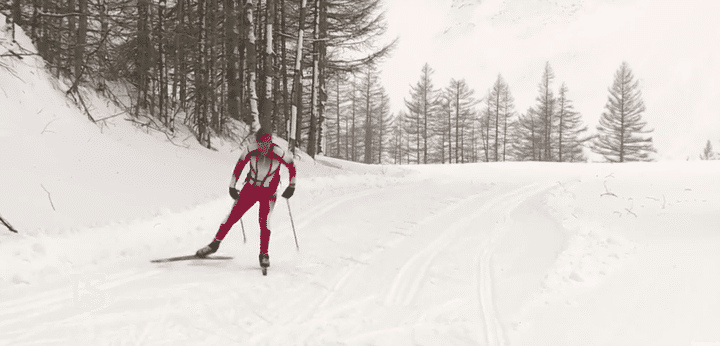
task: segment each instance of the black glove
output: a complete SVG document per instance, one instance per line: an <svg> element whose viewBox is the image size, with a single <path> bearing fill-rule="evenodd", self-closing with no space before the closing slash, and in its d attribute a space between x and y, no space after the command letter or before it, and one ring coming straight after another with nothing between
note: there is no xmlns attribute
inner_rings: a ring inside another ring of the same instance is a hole
<svg viewBox="0 0 720 346"><path fill-rule="evenodd" d="M282 195L283 198L289 199L294 194L295 186L293 185L289 185L285 190Z"/></svg>
<svg viewBox="0 0 720 346"><path fill-rule="evenodd" d="M229 190L230 195L233 199L237 200L239 196L239 193L237 189L233 187L230 187Z"/></svg>

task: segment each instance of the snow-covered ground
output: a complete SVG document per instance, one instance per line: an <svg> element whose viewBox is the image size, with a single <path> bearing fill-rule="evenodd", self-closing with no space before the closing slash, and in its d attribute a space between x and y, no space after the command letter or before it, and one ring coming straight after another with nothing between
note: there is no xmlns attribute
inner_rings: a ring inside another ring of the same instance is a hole
<svg viewBox="0 0 720 346"><path fill-rule="evenodd" d="M370 166L326 158L298 158L298 188L288 205L281 199L272 215L269 276L261 276L257 262L259 231L256 206L243 218L247 243L239 223L229 234L218 253L235 257L228 261L189 261L153 265L151 259L188 254L209 242L232 205L226 187L239 150L229 142L218 142L218 152L199 148L190 137L183 148L169 142L164 135L139 129L119 116L95 126L61 94L68 87L54 81L31 56L21 60L3 58L9 69L0 69L0 214L21 232L14 235L0 226L0 345L619 345L720 345L720 184L720 161L600 164L511 163L419 166ZM120 112L92 93L85 91L98 118ZM291 206L300 248L296 251L288 210ZM17 46L5 39L0 42L0 54ZM22 35L19 44L31 47Z"/></svg>
<svg viewBox="0 0 720 346"><path fill-rule="evenodd" d="M243 219L248 242L243 244L240 226L233 229L219 252L235 258L229 261L194 261L152 265L150 259L190 253L209 241L231 204L228 196L187 209L123 223L59 234L17 235L2 233L0 248L3 265L0 310L0 345L80 344L85 345L218 345L676 345L720 343L720 254L720 199L715 181L720 172L717 162L678 164L605 165L509 164L369 168L360 173L341 161L323 158L320 164L344 167L331 176L313 177L310 169L301 169L297 195L290 200L301 249L296 251L286 205L280 202L273 215L270 273L264 278L257 267L258 232L256 207Z"/></svg>

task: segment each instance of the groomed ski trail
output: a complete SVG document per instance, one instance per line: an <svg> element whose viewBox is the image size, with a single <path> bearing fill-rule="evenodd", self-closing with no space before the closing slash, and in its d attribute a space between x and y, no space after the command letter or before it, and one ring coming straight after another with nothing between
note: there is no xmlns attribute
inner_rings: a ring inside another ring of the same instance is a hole
<svg viewBox="0 0 720 346"><path fill-rule="evenodd" d="M515 206L549 184L528 184L496 185L429 178L334 195L316 207L304 207L295 200L301 251L296 253L291 232L281 229L288 220L276 208L271 249L271 267L267 277L261 276L257 267L255 244L238 245L239 229L234 230L234 243L222 247L223 254L236 256L230 261L155 265L138 260L99 267L104 279L90 287L104 300L84 311L70 289L47 289L45 293L24 295L0 302L12 314L0 326L0 345L71 343L86 344L101 341L105 343L154 345L169 344L317 345L332 344L362 345L431 344L449 342L455 345L505 345L503 326L494 305L491 264L494 240L502 236L502 224ZM44 329L45 341L32 339L39 327ZM249 240L255 237L252 227L246 222ZM20 323L30 319L38 321L32 324Z"/></svg>

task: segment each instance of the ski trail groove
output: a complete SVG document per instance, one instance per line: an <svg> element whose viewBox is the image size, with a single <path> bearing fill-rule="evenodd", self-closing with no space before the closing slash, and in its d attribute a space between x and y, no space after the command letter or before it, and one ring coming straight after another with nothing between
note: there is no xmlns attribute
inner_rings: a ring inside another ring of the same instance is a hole
<svg viewBox="0 0 720 346"><path fill-rule="evenodd" d="M22 314L27 312L41 310L32 316L44 314L52 308L61 308L66 302L75 298L68 289L61 289L50 292L21 298L16 301L12 300L7 301L0 305L0 317L11 315L15 318L4 318L0 319L0 326L5 326L26 318L27 316ZM155 275L162 271L159 270L137 272L133 271L128 271L115 275L109 276L110 278L106 280L102 280L101 283L92 287L93 289L102 290L106 290L141 279ZM31 301L31 303L20 303ZM37 297L43 297L38 300ZM75 286L75 290L79 289Z"/></svg>
<svg viewBox="0 0 720 346"><path fill-rule="evenodd" d="M508 194L504 195L499 204L493 206L493 209L502 210L502 212L497 214L500 219L497 226L493 228L490 235L487 239L480 254L476 260L475 282L479 308L481 314L484 320L485 334L485 338L488 345L493 346L506 346L506 340L503 328L498 316L494 303L493 292L493 283L491 263L496 241L502 234L508 216L525 200L549 188L553 184L541 184L537 183L514 190Z"/></svg>

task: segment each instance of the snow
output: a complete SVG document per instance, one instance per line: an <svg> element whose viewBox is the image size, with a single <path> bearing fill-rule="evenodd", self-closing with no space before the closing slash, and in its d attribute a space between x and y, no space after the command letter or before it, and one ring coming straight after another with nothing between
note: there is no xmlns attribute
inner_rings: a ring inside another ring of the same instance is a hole
<svg viewBox="0 0 720 346"><path fill-rule="evenodd" d="M95 125L62 94L67 86L46 73L39 62L28 56L22 60L2 58L17 77L0 68L0 164L0 214L20 231L19 235L0 229L0 345L657 345L720 345L720 266L719 161L610 164L507 163L411 166L366 165L323 157L313 160L303 154L297 160L299 178L294 198L279 200L272 215L269 274L262 277L258 265L259 231L256 206L243 219L247 243L243 242L243 228L236 224L217 253L235 257L228 261L194 261L154 264L151 259L188 254L209 242L232 205L226 188L239 151L232 141L217 142L217 151L202 149L182 130L171 144L165 135L134 126L122 115ZM98 119L121 111L90 90L84 90ZM300 250L296 250L288 208L292 209ZM0 35L0 53L16 46ZM31 47L22 34L18 43Z"/></svg>

